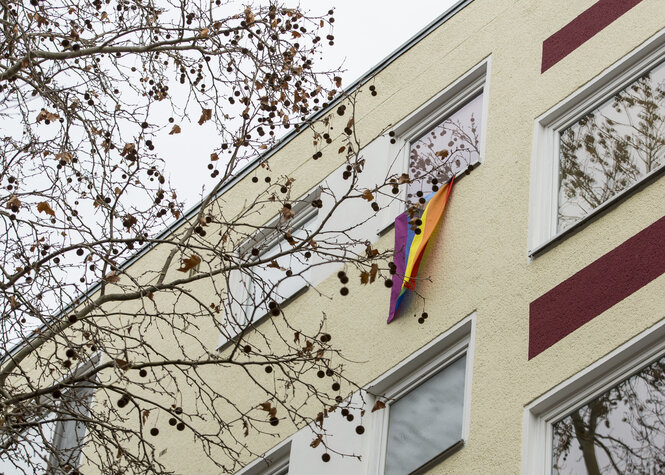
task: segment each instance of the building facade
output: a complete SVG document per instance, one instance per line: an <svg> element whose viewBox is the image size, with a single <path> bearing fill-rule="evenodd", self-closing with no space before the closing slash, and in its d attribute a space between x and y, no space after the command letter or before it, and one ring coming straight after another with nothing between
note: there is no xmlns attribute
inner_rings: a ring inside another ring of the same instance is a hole
<svg viewBox="0 0 665 475"><path fill-rule="evenodd" d="M323 222L336 190L344 189L348 164L339 153L343 126L337 126L329 144L313 147L309 131L293 134L268 157L271 168L293 178L292 237L301 239L314 229L349 229L347 239L383 251L395 248L396 218L413 202L440 190L455 175L454 188L420 265L417 297L403 302L394 320L388 324L392 288L380 284L364 285L350 267L339 264L311 265L297 259L256 270L257 280L239 272L224 283L230 296L226 315L247 315L249 320L226 319L220 328L201 328L200 344L223 355L240 333L250 339L253 326L269 337L273 323L265 286L275 290L290 329L310 328L322 322L342 354L346 385L335 382L342 402L321 421L324 429L285 423L234 441L245 464L238 474L494 474L660 473L665 471L665 309L665 252L665 182L660 178L665 158L665 10L662 0L554 0L463 0L349 88L350 97L330 107L330 116L344 103L354 110L355 132L364 166L359 189L374 190L389 177L410 176L409 184L394 195L388 189L373 196L376 208L349 201ZM199 454L196 440L168 430L165 418L160 439L154 441L160 462L176 473L219 473L224 471ZM231 215L270 173L258 162L244 170L220 198ZM225 389L238 406L255 407L263 401L241 371L231 372L220 382L210 367L201 376ZM268 260L287 246L281 236L257 232L236 247L239 256L261 249L254 257ZM158 246L130 264L139 273L152 268L164 252ZM161 339L159 329L147 328L148 338ZM217 292L201 284L200 295ZM292 271L289 279L281 279L284 266ZM268 214L256 218L268 223L276 217ZM318 411L303 402L303 412ZM323 159L311 161L320 149Z"/></svg>
<svg viewBox="0 0 665 475"><path fill-rule="evenodd" d="M456 184L440 231L421 271L432 278L418 289L427 301L428 319L418 324L422 309L415 304L402 309L403 315L388 325L383 322L389 309L387 296L352 291L344 302L344 316L329 322L354 360L364 362L357 375L371 394L382 394L387 408L362 415L364 434L356 434L344 413L332 416L329 424L343 450L359 458L332 455L325 462L325 447L310 448L314 433L304 428L266 451L266 460L257 459L240 473L288 473L368 473L658 473L663 470L662 420L663 289L663 184L658 172L665 158L663 144L665 31L658 1L504 2L462 2L381 69L370 74L359 87L375 86L382 100L365 105L358 129L369 144L363 151L370 166L383 170L385 157L399 156L415 172L418 146L443 123L461 124L471 145L466 162L479 165ZM391 222L400 210L393 209L377 219L378 245L389 248L394 240ZM313 295L305 294L292 304L306 309ZM388 124L395 136L379 134ZM469 116L476 119L472 141ZM333 286L334 276L320 283Z"/></svg>

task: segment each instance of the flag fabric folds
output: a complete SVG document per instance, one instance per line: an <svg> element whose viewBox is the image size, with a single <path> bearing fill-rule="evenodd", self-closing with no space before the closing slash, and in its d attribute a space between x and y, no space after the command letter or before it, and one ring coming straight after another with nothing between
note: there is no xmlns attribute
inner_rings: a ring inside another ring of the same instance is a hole
<svg viewBox="0 0 665 475"><path fill-rule="evenodd" d="M437 191L432 193L426 197L426 206L420 219L422 223L419 227L420 233L416 234L415 230L409 224L409 218L406 212L399 215L395 220L395 246L394 257L395 271L391 295L389 316L387 322L389 323L397 316L399 308L409 290L415 290L417 275L421 260L429 240L441 218L453 187L454 177Z"/></svg>

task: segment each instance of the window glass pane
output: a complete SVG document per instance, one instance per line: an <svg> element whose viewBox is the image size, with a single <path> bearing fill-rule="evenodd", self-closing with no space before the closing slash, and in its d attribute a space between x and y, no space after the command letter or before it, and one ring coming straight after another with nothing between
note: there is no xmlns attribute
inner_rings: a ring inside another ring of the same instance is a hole
<svg viewBox="0 0 665 475"><path fill-rule="evenodd" d="M45 446L45 442L49 443L53 440L56 424L53 422L44 422L33 427L19 434L16 443L20 448L16 449L14 445L8 452L0 453L0 474L28 473L39 472L46 472L48 464L49 454ZM44 416L44 421L50 421L57 417L54 413L49 413Z"/></svg>
<svg viewBox="0 0 665 475"><path fill-rule="evenodd" d="M463 406L466 357L463 356L389 406L389 424L385 470L386 474L403 475L411 472L435 457L462 439Z"/></svg>
<svg viewBox="0 0 665 475"><path fill-rule="evenodd" d="M558 216L558 231L562 231L586 216L596 208L623 190L638 182L649 173L662 165L665 157L665 65L660 65L618 93L614 97L583 117L560 133L560 156Z"/></svg>
<svg viewBox="0 0 665 475"><path fill-rule="evenodd" d="M407 196L410 202L417 203L419 198L417 192L422 192L423 196L427 196L432 190L432 179L436 178L438 184L445 184L453 175L464 171L470 165L474 165L479 161L480 129L482 114L482 94L480 94L413 142L410 147L409 172L412 181L408 186Z"/></svg>
<svg viewBox="0 0 665 475"><path fill-rule="evenodd" d="M60 408L62 412L59 416L60 420L57 425L53 442L54 447L56 451L51 458L51 465L54 467L78 467L82 451L83 442L87 432L86 425L78 418L85 418L89 413L89 408L94 392L91 388L81 388L67 392L62 400Z"/></svg>
<svg viewBox="0 0 665 475"><path fill-rule="evenodd" d="M576 410L553 425L552 460L554 474L630 474L648 474L665 473L665 358L661 358L584 406Z"/></svg>
<svg viewBox="0 0 665 475"><path fill-rule="evenodd" d="M246 283L249 297L246 303L246 310L249 318L260 318L268 312L268 304L271 299L279 303L287 299L307 285L304 274L309 264L303 252L289 254L275 259L278 267L266 265L254 267L252 278ZM316 223L316 216L292 232L293 238L299 243L301 239L305 239L309 233L313 230ZM261 255L262 259L268 258L289 250L293 247L286 240L282 240ZM291 270L292 276L288 277L285 272Z"/></svg>

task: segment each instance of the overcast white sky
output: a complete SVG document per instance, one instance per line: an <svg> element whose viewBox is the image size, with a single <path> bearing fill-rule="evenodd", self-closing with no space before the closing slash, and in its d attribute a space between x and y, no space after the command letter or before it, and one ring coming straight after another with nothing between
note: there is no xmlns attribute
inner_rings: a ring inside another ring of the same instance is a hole
<svg viewBox="0 0 665 475"><path fill-rule="evenodd" d="M344 63L343 68L347 70L343 75L344 87L348 86L456 3L459 0L412 0L408 2L400 0L300 0L301 7L314 13L325 13L330 7L335 7L335 47L325 49L326 55L324 59L326 66L332 68ZM171 183L178 192L179 198L185 200L187 209L199 201L202 183L212 184L206 169L210 153L206 141L214 137L187 137L183 130L183 134L159 139L169 150L165 155L167 168L171 175ZM205 175L205 179L201 180L201 175Z"/></svg>
<svg viewBox="0 0 665 475"><path fill-rule="evenodd" d="M456 3L459 0L413 0L409 2L394 0L330 0L330 4L335 7L335 31L336 43L334 47L328 50L331 61L346 59L345 67L348 71L344 77L346 85L350 84L373 66L400 46ZM317 9L326 4L326 0L305 0L300 4L306 9Z"/></svg>

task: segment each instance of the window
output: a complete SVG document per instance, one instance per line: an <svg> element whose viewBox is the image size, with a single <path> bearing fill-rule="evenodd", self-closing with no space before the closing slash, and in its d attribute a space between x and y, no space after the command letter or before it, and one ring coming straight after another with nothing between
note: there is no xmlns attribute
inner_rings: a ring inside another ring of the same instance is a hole
<svg viewBox="0 0 665 475"><path fill-rule="evenodd" d="M376 438L374 470L370 473L401 474L424 470L438 463L452 453L462 448L468 435L468 422L470 407L470 385L472 361L470 348L475 317L472 315L400 365L388 375L370 387L370 392L382 394L380 398L386 405L385 409L376 412L375 429Z"/></svg>
<svg viewBox="0 0 665 475"><path fill-rule="evenodd" d="M38 467L42 471L48 473L68 473L80 465L84 441L87 433L86 425L82 420L87 417L94 394L93 388L80 386L63 391L59 400L51 400L45 405L51 407L57 404L57 409L49 413L39 409L39 413L30 419L34 422L18 435L15 446L21 446L19 450L6 453L0 452L0 473L15 473L18 468L28 474ZM92 363L88 363L76 372L82 372L89 368ZM97 356L94 361L99 361Z"/></svg>
<svg viewBox="0 0 665 475"><path fill-rule="evenodd" d="M479 163L480 157L480 127L482 116L483 97L482 92L446 116L440 122L433 126L429 126L423 134L409 142L409 175L412 181L408 184L407 197L410 203L418 202L418 191L422 197L438 189L438 184L443 184L449 181L452 177Z"/></svg>
<svg viewBox="0 0 665 475"><path fill-rule="evenodd" d="M411 472L462 442L462 431L464 396L464 383L466 364L466 358L463 354L456 360L421 384L400 397L388 406L388 424L386 448L385 473L398 475Z"/></svg>
<svg viewBox="0 0 665 475"><path fill-rule="evenodd" d="M283 307L309 287L309 270L311 266L311 254L305 249L300 252L288 252L296 245L307 239L316 230L318 209L311 204L319 198L321 189L317 188L304 199L293 204L291 209L293 216L287 219L281 215L267 224L239 247L237 252L240 262L257 263L231 273L227 319L221 331L221 346L231 340L250 323L255 323L263 317L268 315L278 307Z"/></svg>
<svg viewBox="0 0 665 475"><path fill-rule="evenodd" d="M270 311L268 305L271 300L281 305L308 286L306 271L309 266L309 259L305 256L305 252L288 254L279 256L283 253L288 253L295 244L303 241L315 230L316 220L316 213L307 213L299 220L291 224L288 231L291 237L291 242L279 236L275 236L272 242L265 242L261 243L264 248L256 259L270 262L257 266L244 276L243 282L246 298L244 304L248 318L253 322Z"/></svg>
<svg viewBox="0 0 665 475"><path fill-rule="evenodd" d="M423 106L394 127L395 138L389 152L389 157L396 157L395 162L390 165L389 175L397 175L408 174L411 180L404 194L392 202L380 220L379 229L380 233L393 223L394 217L404 211L403 201L417 205L419 200L450 180L453 175L458 175L479 164L482 160L484 148L484 137L488 90L487 74L490 60L486 59Z"/></svg>
<svg viewBox="0 0 665 475"><path fill-rule="evenodd" d="M282 442L262 456L254 461L238 472L238 475L288 475L289 471L289 467L291 447L291 437Z"/></svg>
<svg viewBox="0 0 665 475"><path fill-rule="evenodd" d="M665 323L661 322L616 350L589 368L560 385L527 407L525 415L525 465L522 472L535 475L581 473L662 473L665 469L665 363Z"/></svg>
<svg viewBox="0 0 665 475"><path fill-rule="evenodd" d="M552 424L552 474L583 473L585 469L590 473L662 473L665 469L665 415L662 410L665 405L665 357L661 357L647 366Z"/></svg>
<svg viewBox="0 0 665 475"><path fill-rule="evenodd" d="M548 243L566 234L580 224L614 203L648 178L659 172L665 160L665 49L655 49L653 40L629 58L625 59L584 89L537 120L533 163L530 244L530 255L535 255Z"/></svg>

